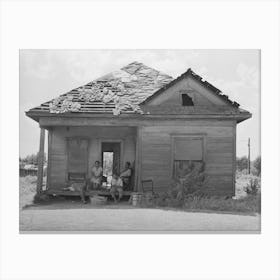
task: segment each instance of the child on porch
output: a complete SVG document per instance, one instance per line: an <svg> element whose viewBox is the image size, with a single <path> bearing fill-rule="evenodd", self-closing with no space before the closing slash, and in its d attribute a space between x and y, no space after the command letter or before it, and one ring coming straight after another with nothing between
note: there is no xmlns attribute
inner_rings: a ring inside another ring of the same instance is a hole
<svg viewBox="0 0 280 280"><path fill-rule="evenodd" d="M118 174L114 173L113 176L111 183L112 186L110 191L111 195L115 202L117 202L116 195L118 192L118 201L120 201L123 195L123 184L122 180L119 176Z"/></svg>

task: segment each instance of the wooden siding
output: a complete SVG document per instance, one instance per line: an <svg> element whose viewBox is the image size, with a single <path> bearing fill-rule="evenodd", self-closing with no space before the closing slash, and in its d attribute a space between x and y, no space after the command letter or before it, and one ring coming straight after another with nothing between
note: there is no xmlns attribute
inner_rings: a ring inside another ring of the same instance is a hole
<svg viewBox="0 0 280 280"><path fill-rule="evenodd" d="M210 110L212 106L215 105L214 103L210 101L205 97L197 91L195 91L191 89L186 89L182 90L178 89L177 91L174 91L170 93L170 98L166 100L161 103L156 105L156 106L167 105L182 105L182 94L188 94L189 97L191 97L194 104L194 106L207 106Z"/></svg>
<svg viewBox="0 0 280 280"><path fill-rule="evenodd" d="M67 179L67 138L74 137L80 137L89 139L88 154L88 173L96 160L101 160L101 142L110 140L121 141L123 144L123 150L121 153L121 169L124 169L124 163L129 160L134 166L135 156L136 128L128 127L73 127L69 128L63 127L56 127L52 129L52 135L49 148L49 160L50 170L48 170L50 178L48 180L48 189L59 189L65 186Z"/></svg>
<svg viewBox="0 0 280 280"><path fill-rule="evenodd" d="M141 180L150 179L154 181L156 191L164 191L169 187L172 181L173 160L174 152L172 146L172 139L177 136L186 136L203 135L205 141L203 155L206 165L206 173L209 178L209 183L206 192L219 195L233 195L234 185L233 177L234 175L234 157L233 153L235 150L234 146L235 144L234 138L235 134L235 122L223 121L215 121L211 122L207 121L203 123L200 121L189 121L183 126L144 126L142 130L141 165Z"/></svg>
<svg viewBox="0 0 280 280"><path fill-rule="evenodd" d="M174 152L172 139L179 137L192 137L196 136L203 137L203 155L206 165L206 172L209 178L209 184L206 192L219 195L233 195L234 191L234 181L235 137L236 121L220 120L199 120L177 121L175 125L171 125L171 121L160 122L150 122L150 126L146 124L138 127L104 127L100 126L90 127L54 127L52 130L49 149L50 164L48 187L54 189L58 189L65 185L67 172L67 150L66 141L67 137L85 137L89 138L89 145L88 149L89 153L88 161L89 171L95 160L101 160L101 145L102 141L121 141L123 148L121 158L121 168L123 168L125 162L129 161L135 166L135 179L139 188L141 184L141 180L153 179L156 191L165 191L170 185L172 181L173 163Z"/></svg>

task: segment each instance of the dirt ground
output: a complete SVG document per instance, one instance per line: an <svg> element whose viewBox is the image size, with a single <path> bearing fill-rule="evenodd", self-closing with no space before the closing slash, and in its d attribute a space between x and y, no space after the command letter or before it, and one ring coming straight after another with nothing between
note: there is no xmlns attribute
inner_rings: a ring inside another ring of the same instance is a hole
<svg viewBox="0 0 280 280"><path fill-rule="evenodd" d="M260 215L229 214L213 213L190 212L175 210L134 208L126 202L119 204L110 203L105 206L95 206L91 204L82 204L78 199L56 199L53 202L43 205L25 207L31 204L36 188L36 177L27 176L20 179L20 195L19 199L20 213L19 228L21 232L43 232L47 231L52 232L60 231L75 232L112 232L116 231L127 232L164 231L168 232L172 231L185 232L220 232L242 232L246 231L253 232L260 232Z"/></svg>
<svg viewBox="0 0 280 280"><path fill-rule="evenodd" d="M105 232L120 231L124 232L163 231L169 232L172 231L206 232L204 231L227 232L249 231L258 232L260 229L260 216L227 214L188 212L173 210L152 209L134 208L126 203L116 204L111 204L104 206L94 206L90 204L84 205L77 201L61 201L53 204L28 207L20 211L20 232L39 231L48 231L52 232L56 231L85 232Z"/></svg>

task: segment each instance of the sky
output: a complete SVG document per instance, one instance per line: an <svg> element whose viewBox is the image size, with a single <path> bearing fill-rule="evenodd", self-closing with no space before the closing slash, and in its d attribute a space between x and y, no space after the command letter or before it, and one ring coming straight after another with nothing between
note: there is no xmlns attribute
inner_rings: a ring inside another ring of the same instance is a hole
<svg viewBox="0 0 280 280"><path fill-rule="evenodd" d="M72 89L85 84L103 75L119 69L134 61L141 62L148 66L156 69L176 78L189 68L219 89L231 99L239 103L240 107L252 113L252 118L237 125L237 157L248 155L248 137L251 141L251 159L255 159L260 153L260 50L235 50L20 50L20 157L39 152L39 127L38 123L27 117L24 112L32 108L52 99Z"/></svg>

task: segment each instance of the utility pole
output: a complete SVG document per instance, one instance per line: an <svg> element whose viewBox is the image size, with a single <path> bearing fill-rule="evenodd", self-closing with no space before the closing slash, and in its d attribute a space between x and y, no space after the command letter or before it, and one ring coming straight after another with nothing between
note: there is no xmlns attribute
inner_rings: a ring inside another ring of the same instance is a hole
<svg viewBox="0 0 280 280"><path fill-rule="evenodd" d="M251 166L250 161L250 138L248 138L248 174L250 174L251 168L251 167L250 164Z"/></svg>

